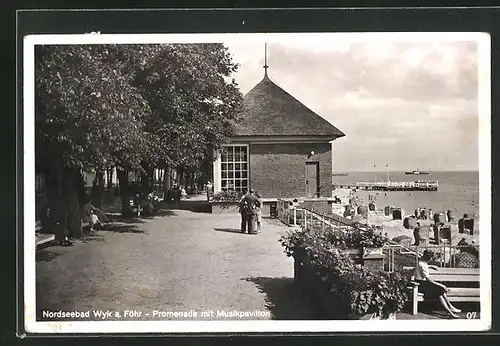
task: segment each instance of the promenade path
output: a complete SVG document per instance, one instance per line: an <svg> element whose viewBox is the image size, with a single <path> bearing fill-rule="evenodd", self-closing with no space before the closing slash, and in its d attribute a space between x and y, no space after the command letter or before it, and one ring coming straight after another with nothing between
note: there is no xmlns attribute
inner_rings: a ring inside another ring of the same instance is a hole
<svg viewBox="0 0 500 346"><path fill-rule="evenodd" d="M264 220L263 231L260 235L239 234L240 215L236 214L212 214L200 211L200 201L181 202L181 209L162 210L156 217L130 220L116 220L92 237L87 237L87 242L76 241L72 247L48 247L37 251L36 275L37 279L37 313L40 319L42 311L82 311L105 310L122 312L127 309L142 312L141 317L129 320L152 319L153 310L186 312L195 311L200 315L202 311L219 310L249 312L256 310L263 312L259 319L313 319L318 317L309 301L293 286L293 259L287 258L278 239L288 229L276 220Z"/></svg>
<svg viewBox="0 0 500 346"><path fill-rule="evenodd" d="M91 319L98 320L92 316L93 312L99 310L123 313L126 309L141 312L141 316L123 318L119 320L161 320L169 318L153 317L153 311L197 313L200 321L202 312L215 312L209 319L218 319L216 311L260 312L259 316L246 317L249 319L277 319L304 320L321 318L311 301L293 283L293 259L287 258L278 239L288 229L277 220L263 220L263 233L256 235L241 234L239 230L240 216L236 214L209 214L202 200L181 201L181 207L161 210L156 217L127 220L116 217L103 229L84 241L75 241L72 247L50 246L39 250L36 257L37 315L40 320L43 311L90 311ZM413 316L406 312L398 314L398 319L416 319L443 318L442 313L431 311ZM224 316L219 319L234 320L241 318Z"/></svg>

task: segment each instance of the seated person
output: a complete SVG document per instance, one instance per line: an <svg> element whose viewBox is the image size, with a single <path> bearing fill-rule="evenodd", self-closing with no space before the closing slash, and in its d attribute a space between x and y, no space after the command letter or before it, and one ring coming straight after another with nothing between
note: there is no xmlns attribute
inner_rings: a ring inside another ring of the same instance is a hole
<svg viewBox="0 0 500 346"><path fill-rule="evenodd" d="M95 231L96 227L101 228L104 226L98 216L93 212L95 211L91 209L90 211L89 224L89 228L91 232Z"/></svg>
<svg viewBox="0 0 500 346"><path fill-rule="evenodd" d="M461 310L453 306L447 297L447 293L449 290L446 286L433 280L429 275L429 269L438 270L436 266L427 264L433 259L433 254L430 250L425 250L420 260L415 268L414 277L415 281L419 283L418 292L423 293L425 300L429 300L438 299L442 306L449 314L452 318L461 318L457 313L461 312Z"/></svg>

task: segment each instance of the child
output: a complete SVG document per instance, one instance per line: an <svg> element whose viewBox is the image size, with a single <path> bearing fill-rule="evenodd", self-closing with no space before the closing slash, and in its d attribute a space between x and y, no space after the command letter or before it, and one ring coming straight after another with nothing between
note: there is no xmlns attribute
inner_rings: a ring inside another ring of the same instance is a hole
<svg viewBox="0 0 500 346"><path fill-rule="evenodd" d="M97 226L100 228L103 226L102 223L97 215L96 216L94 212L91 208L90 213L90 222L89 220L90 228L90 232L94 232L95 230L95 226Z"/></svg>
<svg viewBox="0 0 500 346"><path fill-rule="evenodd" d="M257 233L260 233L262 230L262 204L259 193L255 192L255 196L257 197L259 202L256 207L256 217L257 229Z"/></svg>

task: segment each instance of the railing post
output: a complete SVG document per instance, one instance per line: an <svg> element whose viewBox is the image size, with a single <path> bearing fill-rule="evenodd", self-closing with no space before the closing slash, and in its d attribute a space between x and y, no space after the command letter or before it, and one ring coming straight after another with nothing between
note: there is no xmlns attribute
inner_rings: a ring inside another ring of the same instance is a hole
<svg viewBox="0 0 500 346"><path fill-rule="evenodd" d="M293 211L293 216L294 226L298 225L297 224L297 211L295 207Z"/></svg>
<svg viewBox="0 0 500 346"><path fill-rule="evenodd" d="M304 211L304 219L303 217L304 221L304 229L307 229L307 212L304 208L303 213Z"/></svg>

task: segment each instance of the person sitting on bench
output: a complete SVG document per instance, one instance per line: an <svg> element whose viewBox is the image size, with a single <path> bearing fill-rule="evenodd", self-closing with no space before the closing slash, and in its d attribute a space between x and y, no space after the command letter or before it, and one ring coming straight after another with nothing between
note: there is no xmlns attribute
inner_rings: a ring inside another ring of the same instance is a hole
<svg viewBox="0 0 500 346"><path fill-rule="evenodd" d="M90 216L89 227L90 232L94 232L96 228L96 225L98 228L102 228L103 226L103 225L99 218L94 212L95 211L91 209L90 212Z"/></svg>
<svg viewBox="0 0 500 346"><path fill-rule="evenodd" d="M439 269L435 266L427 264L433 259L433 253L427 249L423 253L422 257L415 269L414 277L415 281L419 283L418 292L423 293L424 296L424 300L429 300L438 299L445 310L454 318L459 318L461 317L455 313L461 312L461 310L453 306L447 297L447 293L449 290L446 286L431 279L429 273L429 269L437 270Z"/></svg>

